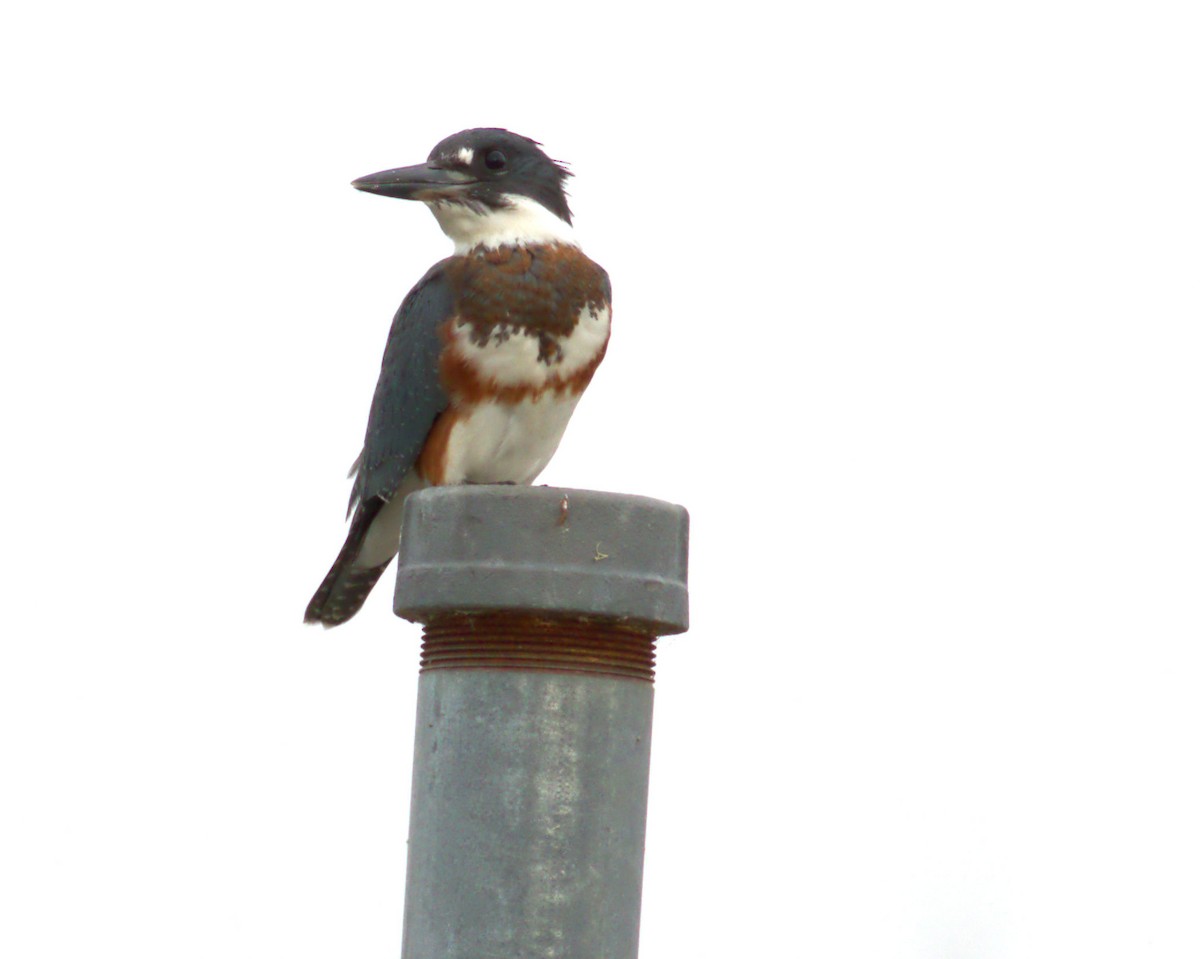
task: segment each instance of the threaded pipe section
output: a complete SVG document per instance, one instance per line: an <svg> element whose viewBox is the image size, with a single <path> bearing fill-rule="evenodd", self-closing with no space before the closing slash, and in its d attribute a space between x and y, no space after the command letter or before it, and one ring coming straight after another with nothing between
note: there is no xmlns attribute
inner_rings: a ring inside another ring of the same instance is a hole
<svg viewBox="0 0 1200 959"><path fill-rule="evenodd" d="M459 614L442 616L425 625L421 659L421 672L438 669L506 669L599 674L653 682L655 657L654 650L655 636L631 626L598 620L568 618L554 619L534 615L503 613Z"/></svg>

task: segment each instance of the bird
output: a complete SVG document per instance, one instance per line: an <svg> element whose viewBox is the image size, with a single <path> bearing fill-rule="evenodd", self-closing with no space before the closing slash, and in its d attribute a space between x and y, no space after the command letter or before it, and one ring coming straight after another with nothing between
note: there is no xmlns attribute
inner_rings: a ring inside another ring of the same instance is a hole
<svg viewBox="0 0 1200 959"><path fill-rule="evenodd" d="M305 622L334 627L354 617L398 550L404 501L409 494L425 487L459 484L531 484L554 455L577 403L606 354L610 336L612 288L607 272L583 253L575 237L565 182L572 175L564 164L549 157L537 141L497 127L464 130L438 142L425 163L382 171L353 180L352 187L370 194L423 202L454 245L453 254L432 266L406 296L391 322L361 452L352 469L353 485L347 516L351 521L343 548L305 610Z"/></svg>

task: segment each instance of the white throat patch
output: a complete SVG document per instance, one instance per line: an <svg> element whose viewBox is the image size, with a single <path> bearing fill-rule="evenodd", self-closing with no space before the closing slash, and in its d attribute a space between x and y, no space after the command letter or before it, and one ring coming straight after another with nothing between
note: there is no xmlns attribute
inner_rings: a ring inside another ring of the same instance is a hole
<svg viewBox="0 0 1200 959"><path fill-rule="evenodd" d="M507 245L530 245L556 242L578 247L572 226L537 202L522 195L505 194L504 198L510 205L497 211L489 209L479 212L461 204L435 201L427 204L444 232L455 242L455 254L462 254L478 246L493 249Z"/></svg>

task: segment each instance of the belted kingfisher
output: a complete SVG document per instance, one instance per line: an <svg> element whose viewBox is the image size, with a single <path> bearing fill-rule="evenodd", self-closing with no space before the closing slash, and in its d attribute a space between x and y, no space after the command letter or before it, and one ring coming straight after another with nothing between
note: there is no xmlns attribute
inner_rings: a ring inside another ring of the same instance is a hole
<svg viewBox="0 0 1200 959"><path fill-rule="evenodd" d="M605 355L610 332L611 288L606 272L582 253L574 237L564 183L570 174L532 140L499 128L464 130L438 143L424 164L383 171L354 180L353 187L366 192L424 202L455 245L454 255L435 264L406 296L392 323L369 416L363 450L352 469L354 483L348 513L353 515L345 545L306 609L305 621L335 627L356 614L398 549L403 504L408 493L427 486L466 483L531 483L550 462L579 398Z"/></svg>

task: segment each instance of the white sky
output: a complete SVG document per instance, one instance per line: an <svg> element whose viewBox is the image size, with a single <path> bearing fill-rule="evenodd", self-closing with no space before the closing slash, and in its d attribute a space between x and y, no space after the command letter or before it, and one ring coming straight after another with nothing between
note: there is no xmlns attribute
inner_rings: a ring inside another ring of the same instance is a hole
<svg viewBox="0 0 1200 959"><path fill-rule="evenodd" d="M661 645L642 936L642 957L1174 957L1200 954L1199 453L1200 71L1191 3L746 3L718 8L607 4L364 4L335 7L250 2L66 4L10 11L0 40L8 143L3 153L5 490L1 509L7 606L0 663L0 955L18 957L397 957L419 630L392 617L386 586L351 625L329 633L301 627L301 610L341 544L343 507L390 318L407 289L450 245L422 207L353 192L351 178L423 159L437 140L464 127L497 124L534 137L574 166L573 199L582 244L614 279L614 341L544 483L657 495L692 511L692 632Z"/></svg>

